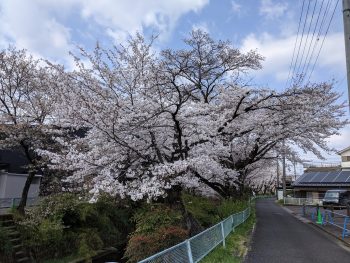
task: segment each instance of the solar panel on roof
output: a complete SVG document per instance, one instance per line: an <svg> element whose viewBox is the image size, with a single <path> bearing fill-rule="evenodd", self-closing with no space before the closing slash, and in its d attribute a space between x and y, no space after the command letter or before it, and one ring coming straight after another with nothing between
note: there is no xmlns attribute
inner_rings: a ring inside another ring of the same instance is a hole
<svg viewBox="0 0 350 263"><path fill-rule="evenodd" d="M338 172L335 176L330 182L331 183L332 183L340 176L341 172L342 171L338 171Z"/></svg>
<svg viewBox="0 0 350 263"><path fill-rule="evenodd" d="M312 178L310 178L312 179L308 181L311 183L315 182L317 183L321 182L326 176L327 174L328 176L328 172L319 172Z"/></svg>
<svg viewBox="0 0 350 263"><path fill-rule="evenodd" d="M305 173L303 177L300 179L299 183L305 183L310 181L316 173L314 172L310 172L312 173Z"/></svg>
<svg viewBox="0 0 350 263"><path fill-rule="evenodd" d="M342 171L334 180L333 182L346 182L347 179L349 175L346 172Z"/></svg>
<svg viewBox="0 0 350 263"><path fill-rule="evenodd" d="M328 183L333 181L336 176L339 172L340 171L330 171L332 172L328 172L328 173L323 179L321 182L322 183Z"/></svg>

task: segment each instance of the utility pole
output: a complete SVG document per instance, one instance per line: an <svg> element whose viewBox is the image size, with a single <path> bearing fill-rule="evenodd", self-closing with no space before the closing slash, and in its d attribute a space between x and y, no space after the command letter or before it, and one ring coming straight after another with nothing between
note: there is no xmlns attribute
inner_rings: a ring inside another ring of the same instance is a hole
<svg viewBox="0 0 350 263"><path fill-rule="evenodd" d="M276 190L279 186L280 184L280 179L279 174L280 176L279 165L279 161L278 156L279 158L278 154L276 158L277 164L277 183Z"/></svg>
<svg viewBox="0 0 350 263"><path fill-rule="evenodd" d="M282 160L283 164L282 179L283 195L283 197L286 197L286 162L285 145L285 141L283 141L283 150L282 154L283 152Z"/></svg>
<svg viewBox="0 0 350 263"><path fill-rule="evenodd" d="M346 58L346 65L347 74L348 94L348 98L349 108L350 106L350 0L344 0L342 1L343 5L343 13L344 33L345 44Z"/></svg>

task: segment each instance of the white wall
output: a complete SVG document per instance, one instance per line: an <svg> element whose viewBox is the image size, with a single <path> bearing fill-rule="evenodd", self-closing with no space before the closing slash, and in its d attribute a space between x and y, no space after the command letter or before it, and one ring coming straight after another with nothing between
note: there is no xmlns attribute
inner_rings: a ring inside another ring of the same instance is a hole
<svg viewBox="0 0 350 263"><path fill-rule="evenodd" d="M25 182L27 178L27 174L25 174L0 173L0 198L16 198L21 197L23 188L24 188ZM31 185L28 193L28 197L37 197L39 194L40 180L40 176L36 176L33 181Z"/></svg>
<svg viewBox="0 0 350 263"><path fill-rule="evenodd" d="M344 162L342 160L341 167L344 168L350 168L350 161ZM347 151L342 153L341 155L342 157L345 156L350 156L350 150Z"/></svg>

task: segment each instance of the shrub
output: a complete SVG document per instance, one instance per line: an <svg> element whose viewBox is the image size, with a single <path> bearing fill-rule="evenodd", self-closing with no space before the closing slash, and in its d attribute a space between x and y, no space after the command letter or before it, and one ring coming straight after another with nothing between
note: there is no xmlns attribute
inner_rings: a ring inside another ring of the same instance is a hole
<svg viewBox="0 0 350 263"><path fill-rule="evenodd" d="M150 234L156 232L156 230L162 227L172 226L176 225L177 226L182 225L183 219L180 211L172 209L168 207L163 204L153 204L151 205L146 205L135 214L133 218L136 224L136 229L134 233L139 234Z"/></svg>
<svg viewBox="0 0 350 263"><path fill-rule="evenodd" d="M187 238L188 232L184 229L177 226L161 227L155 232L151 234L135 234L130 238L125 255L128 259L128 263L137 262L141 260L162 250L177 244L181 242Z"/></svg>
<svg viewBox="0 0 350 263"><path fill-rule="evenodd" d="M0 225L0 262L12 262L12 256L13 248L11 242L8 233L9 232Z"/></svg>
<svg viewBox="0 0 350 263"><path fill-rule="evenodd" d="M242 200L238 200L224 199L226 200L222 200L220 204L217 207L217 214L220 218L220 220L222 220L235 213L241 212L242 211L247 208L248 204L248 201Z"/></svg>
<svg viewBox="0 0 350 263"><path fill-rule="evenodd" d="M81 199L74 195L65 193L47 197L28 213L26 218L19 222L21 228L21 232L26 245L32 253L35 259L39 262L49 258L56 258L72 254L76 254L86 258L94 255L96 251L104 247L114 247L123 252L126 245L128 236L134 225L130 223L131 211L122 207L118 207L116 202L113 198L105 196L96 203L89 203Z"/></svg>
<svg viewBox="0 0 350 263"><path fill-rule="evenodd" d="M78 243L78 255L85 258L88 258L92 256L96 255L96 251L101 249L102 247L103 249L103 242L99 236L97 231L94 229L84 229L84 232L83 232L79 234Z"/></svg>
<svg viewBox="0 0 350 263"><path fill-rule="evenodd" d="M74 248L74 238L69 238L69 236L64 235L64 226L61 221L56 221L47 219L43 219L39 224L34 224L29 221L24 221L19 225L20 230L23 240L25 246L30 250L32 254L39 262L47 258L54 258L66 255L72 252L72 248Z"/></svg>
<svg viewBox="0 0 350 263"><path fill-rule="evenodd" d="M220 221L220 218L217 211L217 207L220 203L220 200L208 199L210 198L199 196L195 196L188 194L184 193L182 196L183 202L187 211L189 211L194 217L203 227L207 228Z"/></svg>
<svg viewBox="0 0 350 263"><path fill-rule="evenodd" d="M188 237L188 231L183 226L183 218L180 211L170 208L163 204L153 204L151 205L146 205L136 213L133 219L136 224L136 229L130 237L124 257L128 258L128 262L136 262L151 255L176 244L184 240Z"/></svg>

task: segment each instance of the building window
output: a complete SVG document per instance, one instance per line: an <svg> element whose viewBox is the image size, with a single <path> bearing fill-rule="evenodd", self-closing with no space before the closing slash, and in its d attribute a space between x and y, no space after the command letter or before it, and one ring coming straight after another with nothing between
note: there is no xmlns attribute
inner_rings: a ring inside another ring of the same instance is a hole
<svg viewBox="0 0 350 263"><path fill-rule="evenodd" d="M349 162L350 160L350 156L342 156L342 162Z"/></svg>

